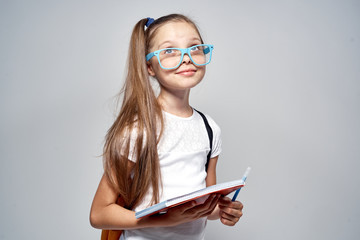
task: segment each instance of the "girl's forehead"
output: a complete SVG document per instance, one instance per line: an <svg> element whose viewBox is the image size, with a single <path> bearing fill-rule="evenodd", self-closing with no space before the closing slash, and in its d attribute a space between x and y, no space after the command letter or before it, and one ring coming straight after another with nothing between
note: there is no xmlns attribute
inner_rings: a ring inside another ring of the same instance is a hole
<svg viewBox="0 0 360 240"><path fill-rule="evenodd" d="M158 48L162 45L168 42L175 43L184 43L189 41L193 41L197 40L201 41L201 38L195 26L187 22L182 21L178 21L176 22L172 22L166 23L159 27L156 31L151 42L153 44L151 44L154 48Z"/></svg>

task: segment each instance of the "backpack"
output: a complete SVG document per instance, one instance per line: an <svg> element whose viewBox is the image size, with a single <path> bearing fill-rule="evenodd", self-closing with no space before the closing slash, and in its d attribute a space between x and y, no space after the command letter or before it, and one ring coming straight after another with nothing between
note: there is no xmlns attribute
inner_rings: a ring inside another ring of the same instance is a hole
<svg viewBox="0 0 360 240"><path fill-rule="evenodd" d="M206 172L207 172L209 161L211 157L212 148L213 136L213 132L211 128L205 115L201 112L195 109L194 110L199 113L203 120L208 134L210 146L210 150L207 156L207 161L205 166ZM102 230L101 236L101 240L119 240L121 236L122 232L122 230ZM116 204L123 206L123 202L121 198L121 196L118 197Z"/></svg>

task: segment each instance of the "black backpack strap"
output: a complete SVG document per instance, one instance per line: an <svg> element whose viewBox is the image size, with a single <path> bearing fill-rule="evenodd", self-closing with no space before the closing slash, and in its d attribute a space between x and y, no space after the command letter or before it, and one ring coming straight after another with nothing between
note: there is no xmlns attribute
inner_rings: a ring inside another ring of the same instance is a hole
<svg viewBox="0 0 360 240"><path fill-rule="evenodd" d="M205 124L206 129L208 134L210 145L210 150L207 156L207 161L205 167L205 168L207 172L209 161L211 156L212 150L213 136L213 132L209 124L207 119L204 114L199 111L195 109L195 111L197 111L200 115L202 118Z"/></svg>

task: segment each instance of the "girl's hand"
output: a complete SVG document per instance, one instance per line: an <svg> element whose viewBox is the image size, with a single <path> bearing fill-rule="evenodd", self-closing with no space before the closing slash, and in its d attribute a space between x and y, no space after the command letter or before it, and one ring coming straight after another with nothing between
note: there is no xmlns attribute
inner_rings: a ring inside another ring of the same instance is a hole
<svg viewBox="0 0 360 240"><path fill-rule="evenodd" d="M220 209L219 216L220 216L220 220L224 225L233 226L238 222L243 213L242 214L243 205L241 202L237 201L231 201L231 199L227 197L223 197L219 199L218 205Z"/></svg>
<svg viewBox="0 0 360 240"><path fill-rule="evenodd" d="M163 215L157 216L152 217L155 218L164 224L168 226L174 226L183 223L188 222L204 217L206 217L211 214L217 205L220 195L216 194L211 194L208 198L203 204L198 204L194 201L189 202L169 209L167 213Z"/></svg>

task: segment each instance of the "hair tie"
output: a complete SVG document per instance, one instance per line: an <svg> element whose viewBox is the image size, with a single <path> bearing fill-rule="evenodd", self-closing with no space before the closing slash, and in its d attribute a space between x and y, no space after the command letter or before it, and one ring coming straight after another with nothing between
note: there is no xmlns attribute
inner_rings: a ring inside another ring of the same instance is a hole
<svg viewBox="0 0 360 240"><path fill-rule="evenodd" d="M154 19L149 17L147 19L146 25L145 23L146 27L149 27L154 21Z"/></svg>

